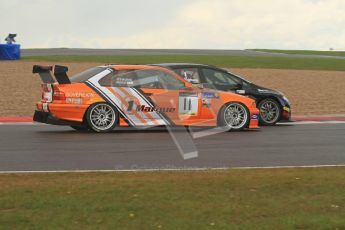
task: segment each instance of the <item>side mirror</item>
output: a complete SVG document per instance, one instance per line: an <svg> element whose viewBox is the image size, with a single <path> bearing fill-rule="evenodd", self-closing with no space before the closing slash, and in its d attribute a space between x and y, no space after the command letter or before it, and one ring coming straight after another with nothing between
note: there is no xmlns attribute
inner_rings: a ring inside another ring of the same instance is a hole
<svg viewBox="0 0 345 230"><path fill-rule="evenodd" d="M236 90L244 88L242 87L244 86L240 83L236 84L235 88Z"/></svg>
<svg viewBox="0 0 345 230"><path fill-rule="evenodd" d="M243 85L239 83L238 84L229 86L226 88L229 90L241 90L243 87Z"/></svg>

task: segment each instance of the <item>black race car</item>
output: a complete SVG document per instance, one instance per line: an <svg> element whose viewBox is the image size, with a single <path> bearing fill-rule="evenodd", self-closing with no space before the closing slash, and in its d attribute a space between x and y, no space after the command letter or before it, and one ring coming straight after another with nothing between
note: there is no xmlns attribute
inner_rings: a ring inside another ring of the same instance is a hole
<svg viewBox="0 0 345 230"><path fill-rule="evenodd" d="M167 68L172 70L190 82L204 88L213 88L225 91L231 91L242 95L246 95L256 100L257 106L260 111L260 124L265 125L273 125L279 121L291 121L291 107L288 98L282 93L278 91L259 86L234 74L222 69L213 66L200 64L170 63L165 63L163 64L155 64L155 65Z"/></svg>

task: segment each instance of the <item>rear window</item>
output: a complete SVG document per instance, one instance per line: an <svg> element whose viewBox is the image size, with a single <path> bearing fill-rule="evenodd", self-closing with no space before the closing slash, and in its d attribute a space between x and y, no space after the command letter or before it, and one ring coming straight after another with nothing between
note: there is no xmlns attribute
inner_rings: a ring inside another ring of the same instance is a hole
<svg viewBox="0 0 345 230"><path fill-rule="evenodd" d="M90 78L105 70L107 68L105 67L96 67L92 68L77 74L70 77L70 81L73 83L79 83L87 81Z"/></svg>

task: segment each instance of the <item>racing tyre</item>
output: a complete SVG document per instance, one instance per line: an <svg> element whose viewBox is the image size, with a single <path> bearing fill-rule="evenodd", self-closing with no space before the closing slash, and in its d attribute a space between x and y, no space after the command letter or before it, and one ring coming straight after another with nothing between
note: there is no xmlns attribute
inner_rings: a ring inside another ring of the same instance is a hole
<svg viewBox="0 0 345 230"><path fill-rule="evenodd" d="M89 127L92 131L99 132L108 132L114 129L117 124L118 124L119 114L117 110L113 107L110 105L106 103L100 103L90 106L89 108L86 115L86 120Z"/></svg>
<svg viewBox="0 0 345 230"><path fill-rule="evenodd" d="M268 125L266 126L274 125L277 123L281 115L281 107L278 103L278 102L273 99L264 99L258 104L258 108L260 111L259 120L261 125Z"/></svg>
<svg viewBox="0 0 345 230"><path fill-rule="evenodd" d="M222 127L229 129L229 131L234 130L234 131L241 130L242 130L247 127L249 123L250 117L249 111L246 106L240 103L236 102L232 102L227 104L220 110L219 125Z"/></svg>

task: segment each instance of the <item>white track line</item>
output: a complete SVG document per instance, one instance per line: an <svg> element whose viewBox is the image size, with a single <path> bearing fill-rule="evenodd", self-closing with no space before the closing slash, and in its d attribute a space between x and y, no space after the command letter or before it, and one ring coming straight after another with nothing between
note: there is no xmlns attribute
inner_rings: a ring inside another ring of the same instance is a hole
<svg viewBox="0 0 345 230"><path fill-rule="evenodd" d="M169 171L173 172L178 171L221 171L235 169L239 170L258 169L283 169L306 168L313 168L336 167L345 167L345 164L340 164L342 165L314 165L292 166L265 166L259 167L261 166L247 167L236 167L202 168L187 168L181 167L183 168L164 168L142 169L123 169L115 170L117 169L111 170L53 170L49 171L45 170L39 171L0 171L0 174L21 174L44 173L93 173L102 172L106 173L115 172L162 172Z"/></svg>
<svg viewBox="0 0 345 230"><path fill-rule="evenodd" d="M280 122L276 124L283 125L301 125L318 124L345 124L345 121L298 121L294 122Z"/></svg>
<svg viewBox="0 0 345 230"><path fill-rule="evenodd" d="M46 125L42 123L30 122L0 122L0 125Z"/></svg>

